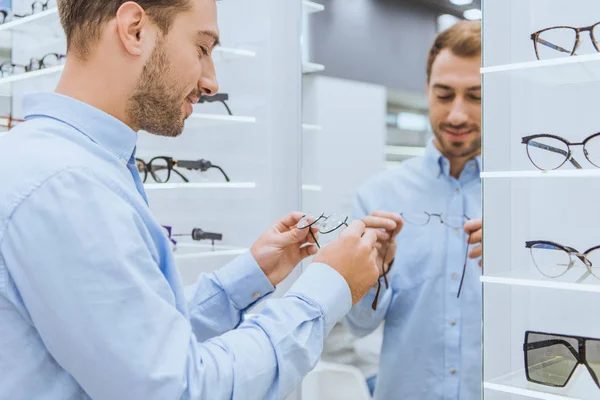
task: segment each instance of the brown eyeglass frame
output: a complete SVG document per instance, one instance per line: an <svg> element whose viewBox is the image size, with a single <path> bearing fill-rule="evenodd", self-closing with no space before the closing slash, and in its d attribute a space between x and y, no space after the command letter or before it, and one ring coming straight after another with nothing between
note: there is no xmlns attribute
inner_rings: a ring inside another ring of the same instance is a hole
<svg viewBox="0 0 600 400"><path fill-rule="evenodd" d="M600 22L595 23L595 24L585 27L578 28L569 26L556 26L543 29L532 34L531 38L533 42L536 58L540 60L538 49L538 43L539 43L560 52L567 53L571 56L573 56L580 46L580 33L583 32L589 31L592 43L597 52L600 52L600 48L593 34L593 29L600 24ZM570 29L575 31L576 36L574 45L572 51L570 51L547 41L539 38L540 34L553 29Z"/></svg>

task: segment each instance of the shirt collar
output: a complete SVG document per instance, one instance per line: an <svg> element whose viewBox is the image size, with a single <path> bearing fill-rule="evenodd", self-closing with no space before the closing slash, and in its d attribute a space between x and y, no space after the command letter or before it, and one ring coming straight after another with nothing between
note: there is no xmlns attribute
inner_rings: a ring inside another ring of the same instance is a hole
<svg viewBox="0 0 600 400"><path fill-rule="evenodd" d="M67 96L54 93L37 93L25 96L23 103L26 120L38 117L48 117L62 122L72 127L97 144L113 153L124 162L128 162L134 153L137 140L137 133L124 123L116 118L90 105Z"/></svg>
<svg viewBox="0 0 600 400"><path fill-rule="evenodd" d="M435 171L436 176L438 177L443 175L448 176L450 175L450 162L437 148L434 143L434 139L432 137L427 144L424 159L425 164L427 168L426 169L430 171ZM471 160L465 165L465 170L473 164L476 168L475 174L478 178L482 168L481 157L480 155Z"/></svg>

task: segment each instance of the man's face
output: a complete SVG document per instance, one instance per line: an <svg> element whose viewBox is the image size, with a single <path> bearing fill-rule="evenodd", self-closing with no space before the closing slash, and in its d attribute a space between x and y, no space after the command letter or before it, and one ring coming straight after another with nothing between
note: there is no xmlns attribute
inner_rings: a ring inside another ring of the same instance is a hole
<svg viewBox="0 0 600 400"><path fill-rule="evenodd" d="M435 60L432 69L430 81L427 88L427 94L430 111L430 121L435 136L438 149L449 158L457 158L474 157L480 153L481 143L481 92L480 69L481 61L480 57L465 58L456 56L448 49L443 49Z"/></svg>
<svg viewBox="0 0 600 400"><path fill-rule="evenodd" d="M168 34L164 36L159 32L152 54L146 63L136 85L136 89L128 104L128 114L133 124L140 129L157 135L173 137L181 135L184 127L184 120L190 116L193 110L192 105L198 102L201 94L217 94L218 88L212 56L212 51L219 41L216 4L215 0L190 0L192 6L191 10L179 13L174 20Z"/></svg>

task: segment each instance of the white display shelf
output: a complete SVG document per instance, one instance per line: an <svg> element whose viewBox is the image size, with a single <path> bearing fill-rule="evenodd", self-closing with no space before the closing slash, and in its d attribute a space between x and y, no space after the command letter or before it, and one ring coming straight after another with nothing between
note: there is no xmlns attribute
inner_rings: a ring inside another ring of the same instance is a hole
<svg viewBox="0 0 600 400"><path fill-rule="evenodd" d="M44 76L60 73L64 70L64 65L60 65L54 67L46 68L30 72L15 75L6 77L0 79L0 85L4 85L21 81L29 80Z"/></svg>
<svg viewBox="0 0 600 400"><path fill-rule="evenodd" d="M587 376L588 371L580 366L565 388L556 388L537 384L527 381L524 370L518 371L492 381L484 382L484 388L490 390L523 396L536 399L551 400L587 400L600 398L600 390L594 383L591 377Z"/></svg>
<svg viewBox="0 0 600 400"><path fill-rule="evenodd" d="M146 190L174 190L179 189L183 190L198 189L252 189L256 188L256 182L202 182L200 183L163 183L145 184L144 186Z"/></svg>
<svg viewBox="0 0 600 400"><path fill-rule="evenodd" d="M257 119L255 117L241 116L234 116L219 114L198 113L194 113L189 117L189 121L193 122L196 121L214 121L236 123L246 123L251 124L256 123Z"/></svg>
<svg viewBox="0 0 600 400"><path fill-rule="evenodd" d="M385 145L385 154L388 155L411 156L423 156L425 153L425 147L409 146L401 146Z"/></svg>
<svg viewBox="0 0 600 400"><path fill-rule="evenodd" d="M308 13L314 13L321 12L325 10L325 6L321 4L306 0L304 0L303 3L304 10Z"/></svg>
<svg viewBox="0 0 600 400"><path fill-rule="evenodd" d="M600 80L600 54L597 53L556 59L517 63L481 68L482 75L503 74L507 74L545 85L557 86L591 82Z"/></svg>
<svg viewBox="0 0 600 400"><path fill-rule="evenodd" d="M302 189L305 191L320 192L323 190L322 186L316 185L304 184L306 185L302 185Z"/></svg>
<svg viewBox="0 0 600 400"><path fill-rule="evenodd" d="M253 51L241 49L225 47L215 47L213 50L213 58L218 55L219 59L224 61L241 58L255 58L257 54Z"/></svg>
<svg viewBox="0 0 600 400"><path fill-rule="evenodd" d="M505 171L483 172L480 173L480 177L486 179L509 178L585 178L600 177L600 169L584 169L580 170L562 170L542 171L538 170L526 171Z"/></svg>
<svg viewBox="0 0 600 400"><path fill-rule="evenodd" d="M175 259L180 260L196 259L211 258L231 256L237 256L245 253L249 249L239 247L216 245L214 247L210 244L196 243L185 243L177 242L177 250L173 252Z"/></svg>
<svg viewBox="0 0 600 400"><path fill-rule="evenodd" d="M323 127L319 125L309 124L302 124L302 126L303 130L310 131L322 131Z"/></svg>
<svg viewBox="0 0 600 400"><path fill-rule="evenodd" d="M26 25L34 26L33 22L38 22L34 25L37 26L45 19L49 19L52 18L56 19L58 15L58 11L56 7L47 10L42 12L35 13L27 17L23 18L18 18L14 20L0 25L0 33L7 32L24 29Z"/></svg>
<svg viewBox="0 0 600 400"><path fill-rule="evenodd" d="M320 64L312 63L308 62L303 64L303 72L304 74L308 74L322 72L325 70L325 66Z"/></svg>
<svg viewBox="0 0 600 400"><path fill-rule="evenodd" d="M558 278L547 278L536 270L516 271L511 271L510 273L497 275L485 275L480 277L481 282L488 284L500 284L514 286L522 286L536 288L541 288L600 293L600 280L595 277L588 274L585 268L574 267L563 276Z"/></svg>

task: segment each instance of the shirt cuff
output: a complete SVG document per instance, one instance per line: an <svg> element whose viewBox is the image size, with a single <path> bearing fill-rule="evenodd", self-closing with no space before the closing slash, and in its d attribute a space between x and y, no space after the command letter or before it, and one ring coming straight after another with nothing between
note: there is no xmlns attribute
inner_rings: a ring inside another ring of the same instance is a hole
<svg viewBox="0 0 600 400"><path fill-rule="evenodd" d="M274 291L275 287L271 283L257 263L250 252L250 250L238 257L224 267L215 272L215 276L221 284L224 290L235 306L240 310L245 310L251 305Z"/></svg>
<svg viewBox="0 0 600 400"><path fill-rule="evenodd" d="M352 304L352 299L350 289L345 279L335 270L326 264L318 263L313 263L307 269L293 285L286 296L292 295L306 298L320 307L323 313L325 322L325 333L328 334L336 323L340 320L350 311Z"/></svg>

